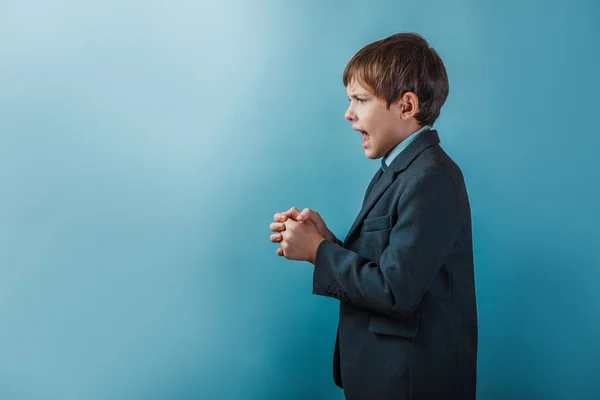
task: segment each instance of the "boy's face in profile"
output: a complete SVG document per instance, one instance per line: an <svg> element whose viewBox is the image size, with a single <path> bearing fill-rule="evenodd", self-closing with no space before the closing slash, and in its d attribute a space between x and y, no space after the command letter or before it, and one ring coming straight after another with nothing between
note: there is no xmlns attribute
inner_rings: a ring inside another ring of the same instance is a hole
<svg viewBox="0 0 600 400"><path fill-rule="evenodd" d="M345 119L351 122L354 129L362 133L363 137L362 145L365 150L365 155L371 159L377 159L385 156L399 143L407 137L411 132L407 131L411 129L409 122L401 118L401 106L393 103L388 111L385 100L377 97L368 89L363 86L353 79L347 89L347 93L350 100L350 104L345 114Z"/></svg>

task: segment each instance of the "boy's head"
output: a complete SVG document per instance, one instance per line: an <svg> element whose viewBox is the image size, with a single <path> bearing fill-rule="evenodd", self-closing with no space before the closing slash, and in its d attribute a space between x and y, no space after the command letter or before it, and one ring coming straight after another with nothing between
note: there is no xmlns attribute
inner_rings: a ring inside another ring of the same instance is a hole
<svg viewBox="0 0 600 400"><path fill-rule="evenodd" d="M349 62L344 71L343 82L347 89L350 105L345 115L346 119L352 122L353 128L363 134L363 144L366 156L372 159L384 157L399 143L422 126L434 124L448 95L449 85L445 66L436 51L420 36L414 33L400 33L372 43L359 50Z"/></svg>

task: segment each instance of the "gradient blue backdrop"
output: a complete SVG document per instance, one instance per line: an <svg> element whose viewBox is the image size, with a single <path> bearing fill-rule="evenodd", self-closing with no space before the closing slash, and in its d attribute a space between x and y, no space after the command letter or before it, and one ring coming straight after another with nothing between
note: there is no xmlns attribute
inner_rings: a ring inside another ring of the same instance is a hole
<svg viewBox="0 0 600 400"><path fill-rule="evenodd" d="M346 63L361 46L400 31L415 31L424 35L445 59L452 89L437 125L445 148L463 169L472 204L480 326L479 399L600 399L600 294L598 128L600 6L594 1L425 1L209 1L58 1L2 0L0 8L0 399L343 399L332 380L331 364L337 316L337 300L311 295L312 266L278 257L268 229L274 213L292 207L317 209L338 237L343 238L358 212L366 186L380 163L366 159L360 137L342 117L348 103L340 76Z"/></svg>

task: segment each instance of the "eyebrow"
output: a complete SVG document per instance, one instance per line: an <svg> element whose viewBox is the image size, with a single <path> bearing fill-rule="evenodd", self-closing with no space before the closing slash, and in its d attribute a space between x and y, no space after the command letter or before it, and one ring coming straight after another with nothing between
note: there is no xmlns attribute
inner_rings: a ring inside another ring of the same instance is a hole
<svg viewBox="0 0 600 400"><path fill-rule="evenodd" d="M356 93L348 96L350 98L358 99L357 98L358 96L363 97L367 97L368 95L369 94L358 92L360 93Z"/></svg>

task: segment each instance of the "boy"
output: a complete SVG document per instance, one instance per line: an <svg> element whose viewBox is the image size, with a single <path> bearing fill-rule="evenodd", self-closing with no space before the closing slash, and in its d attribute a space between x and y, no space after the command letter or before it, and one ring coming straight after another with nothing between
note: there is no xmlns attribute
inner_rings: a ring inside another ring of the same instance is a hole
<svg viewBox="0 0 600 400"><path fill-rule="evenodd" d="M401 33L367 45L354 56L345 68L343 79L350 101L345 117L362 136L366 156L371 159L382 158L382 165L368 186L361 210L343 242L338 240L315 211L292 209L274 216L277 222L271 224L271 242L282 242L277 254L293 260L305 260L314 264L313 293L340 299L340 314L334 354L334 382L344 390L347 399L461 399L475 399L478 331L475 290L470 206L461 170L440 146L439 134L432 128L448 95L449 85L444 64L438 55L420 35Z"/></svg>

